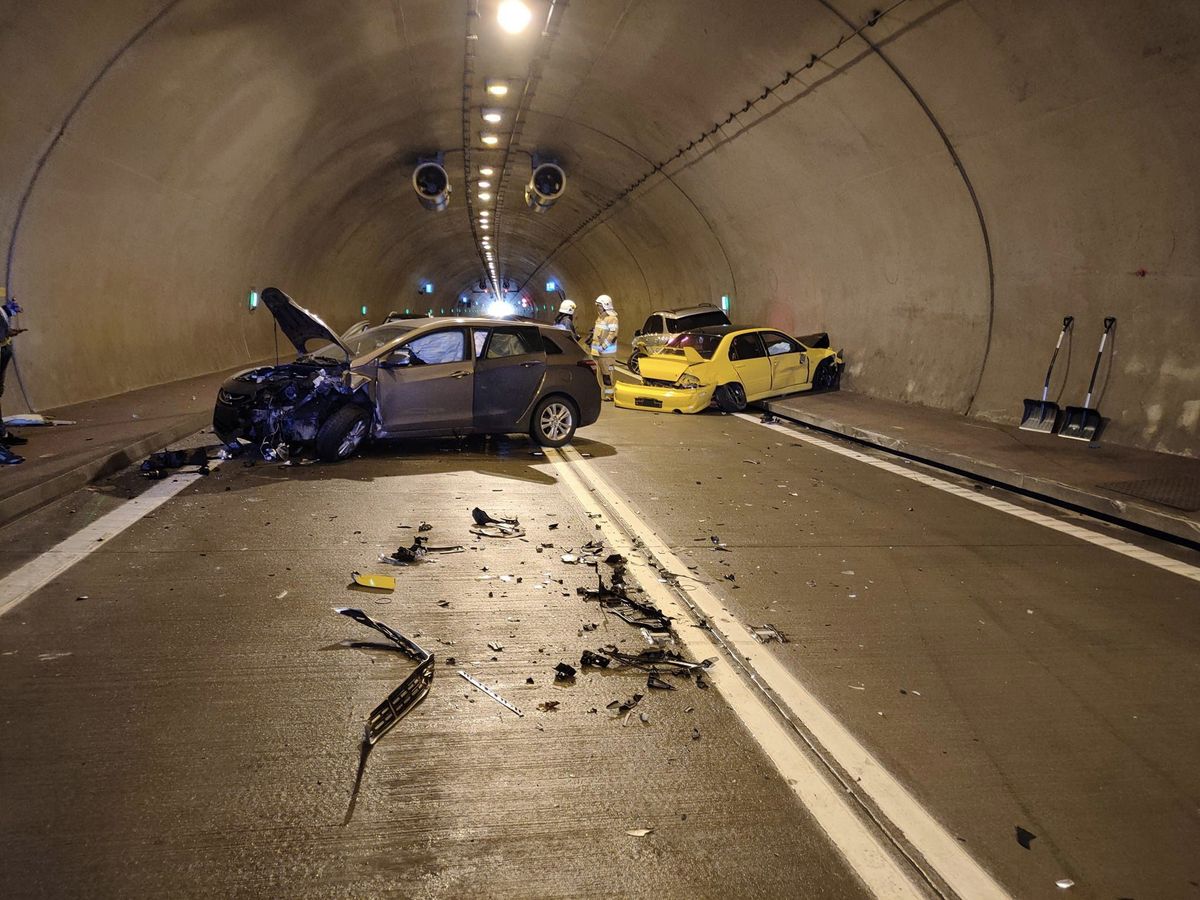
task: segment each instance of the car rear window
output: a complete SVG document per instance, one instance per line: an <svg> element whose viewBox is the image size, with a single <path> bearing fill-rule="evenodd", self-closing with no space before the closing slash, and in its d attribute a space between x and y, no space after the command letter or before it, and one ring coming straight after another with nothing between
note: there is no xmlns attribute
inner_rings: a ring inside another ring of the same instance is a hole
<svg viewBox="0 0 1200 900"><path fill-rule="evenodd" d="M697 351L703 358L708 359L712 357L721 341L722 335L691 333L682 333L677 335L669 340L666 346L673 348L682 348L689 347Z"/></svg>
<svg viewBox="0 0 1200 900"><path fill-rule="evenodd" d="M728 318L722 311L713 309L713 311L694 314L681 318L667 320L667 327L670 333L678 333L706 327L720 326L731 324Z"/></svg>
<svg viewBox="0 0 1200 900"><path fill-rule="evenodd" d="M550 335L542 331L541 333L544 349L547 355L560 355L564 353L564 348Z"/></svg>

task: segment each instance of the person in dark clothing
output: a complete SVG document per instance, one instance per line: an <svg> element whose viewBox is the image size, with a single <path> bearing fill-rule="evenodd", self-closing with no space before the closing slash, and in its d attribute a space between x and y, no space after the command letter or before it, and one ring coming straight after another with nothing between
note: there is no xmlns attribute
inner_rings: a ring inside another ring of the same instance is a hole
<svg viewBox="0 0 1200 900"><path fill-rule="evenodd" d="M3 395L5 374L12 357L12 339L26 329L17 328L13 323L13 317L22 310L14 298L9 298L0 309L0 399ZM12 465L24 462L24 458L8 449L12 446L27 444L27 440L8 431L3 422L2 412L0 412L0 465Z"/></svg>
<svg viewBox="0 0 1200 900"><path fill-rule="evenodd" d="M553 323L553 327L568 331L572 336L574 340L578 341L580 336L576 331L574 324L574 314L576 310L576 303L569 299L564 299L560 305L558 313Z"/></svg>

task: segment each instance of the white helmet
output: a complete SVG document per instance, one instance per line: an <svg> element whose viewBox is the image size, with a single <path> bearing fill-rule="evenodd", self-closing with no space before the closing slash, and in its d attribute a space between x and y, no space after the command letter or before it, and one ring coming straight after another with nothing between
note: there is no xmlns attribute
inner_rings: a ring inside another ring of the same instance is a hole
<svg viewBox="0 0 1200 900"><path fill-rule="evenodd" d="M576 308L576 303L569 299L564 299L560 305L558 312L561 314L574 315Z"/></svg>
<svg viewBox="0 0 1200 900"><path fill-rule="evenodd" d="M614 306L612 298L606 294L602 294L596 298L595 303L604 311L610 313L614 311Z"/></svg>

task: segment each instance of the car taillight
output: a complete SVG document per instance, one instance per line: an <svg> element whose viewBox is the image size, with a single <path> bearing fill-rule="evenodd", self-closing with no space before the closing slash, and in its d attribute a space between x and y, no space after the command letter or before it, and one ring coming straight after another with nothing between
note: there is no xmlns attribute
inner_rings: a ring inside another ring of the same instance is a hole
<svg viewBox="0 0 1200 900"><path fill-rule="evenodd" d="M598 371L598 366L595 360L591 358L586 358L578 361L576 365L583 367L588 368L594 372Z"/></svg>

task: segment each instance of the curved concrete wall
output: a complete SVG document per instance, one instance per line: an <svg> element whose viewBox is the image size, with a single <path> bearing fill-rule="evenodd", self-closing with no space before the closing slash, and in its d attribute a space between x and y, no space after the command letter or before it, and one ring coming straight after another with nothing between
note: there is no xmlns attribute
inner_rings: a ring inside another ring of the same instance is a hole
<svg viewBox="0 0 1200 900"><path fill-rule="evenodd" d="M1112 419L1107 440L1194 454L1200 417L1198 165L1200 141L1200 9L1193 2L1022 3L909 0L855 37L874 5L854 0L591 0L558 7L550 35L501 36L492 23L493 0L428 0L295 0L247 4L233 0L107 0L89 6L46 0L0 11L0 47L8 86L0 100L0 235L13 250L4 283L27 307L18 358L35 404L48 407L238 364L271 353L270 318L245 310L248 289L277 283L340 326L393 308L443 306L483 275L466 211L463 160L464 53L470 53L467 126L475 165L506 159L477 143L484 76L535 77L507 164L496 234L503 275L536 290L553 274L582 302L605 290L619 301L626 338L650 309L733 295L734 317L800 331L827 329L848 354L847 388L1005 421L1038 389L1060 316L1075 314L1077 333L1053 389L1067 403L1082 399L1103 315L1119 316L1114 354L1101 373L1100 409ZM449 212L429 215L412 198L407 179L418 154L444 149L455 191ZM533 149L557 158L569 172L568 195L544 216L526 212L520 197ZM720 126L613 205L614 198L716 124ZM422 277L438 285L432 302L415 294Z"/></svg>

